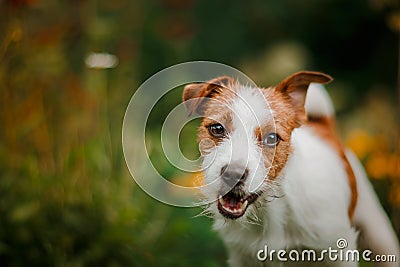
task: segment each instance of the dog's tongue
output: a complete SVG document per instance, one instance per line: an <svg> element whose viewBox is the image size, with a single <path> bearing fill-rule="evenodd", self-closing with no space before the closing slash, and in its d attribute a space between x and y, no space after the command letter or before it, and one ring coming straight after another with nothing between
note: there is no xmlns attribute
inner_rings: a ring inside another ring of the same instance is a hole
<svg viewBox="0 0 400 267"><path fill-rule="evenodd" d="M232 209L236 209L240 208L240 207L243 203L240 201L234 198L228 198L228 201L225 202L227 205L228 206Z"/></svg>

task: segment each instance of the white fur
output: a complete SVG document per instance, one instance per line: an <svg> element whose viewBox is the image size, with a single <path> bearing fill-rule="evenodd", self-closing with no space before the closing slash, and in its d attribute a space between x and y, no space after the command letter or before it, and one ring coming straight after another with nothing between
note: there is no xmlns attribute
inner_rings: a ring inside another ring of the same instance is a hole
<svg viewBox="0 0 400 267"><path fill-rule="evenodd" d="M203 166L206 184L214 184L204 189L203 194L210 199L216 199L218 196L218 190L221 186L221 181L218 179L221 169L225 165L234 162L240 162L243 168L248 168L249 172L248 178L246 181L246 187L249 192L254 192L263 182L268 172L264 167L262 152L258 146L254 130L266 121L270 121L273 126L273 121L270 109L267 108L267 103L259 89L244 87L236 89L237 94L234 100L228 104L228 108L232 110L232 117L233 131L229 133L229 137L225 139L218 146L211 150L209 154L205 155L203 162Z"/></svg>
<svg viewBox="0 0 400 267"><path fill-rule="evenodd" d="M254 88L245 87L238 90L238 95L232 105L233 117L233 127L234 131L231 137L233 151L236 151L233 155L233 161L243 161L250 171L248 188L249 192L254 192L261 186L267 173L264 169L262 153L257 144L257 140L254 134L255 129L267 121L269 121L273 124L271 109L267 108L268 104L263 95L259 90ZM255 166L251 166L253 162L257 164Z"/></svg>
<svg viewBox="0 0 400 267"><path fill-rule="evenodd" d="M352 227L347 214L350 195L345 169L337 166L343 165L338 155L324 141L320 139L306 126L295 130L292 136L292 142L294 150L281 176L279 190L283 196L266 204L259 212L260 225L250 225L234 221L229 221L219 216L216 220L214 228L219 231L228 248L231 266L244 266L244 261L250 266L256 266L260 263L256 257L256 252L266 245L275 250L303 247L307 247L321 250L329 247L336 248L336 241L340 238L345 238L349 244L348 249L356 249L357 232ZM342 266L357 266L357 263L347 263ZM343 263L337 262L338 267Z"/></svg>
<svg viewBox="0 0 400 267"><path fill-rule="evenodd" d="M215 218L214 229L219 232L228 249L230 266L266 266L257 260L256 253L266 245L271 249L310 248L318 250L328 249L328 247L337 248L336 241L340 238L345 238L348 243L347 249L356 249L358 234L356 226L361 228L371 246L377 253L398 255L398 244L388 219L380 206L361 166L353 155L348 153L349 160L354 169L358 184L359 198L353 225L348 216L348 211L351 194L343 161L332 147L313 132L311 128L303 126L294 130L291 139L293 150L285 167L274 181L266 179L268 171L264 166L262 153L258 147L253 132L255 128L261 124L272 120L272 111L265 107L265 100L260 95L258 89L242 88L238 93L238 97L230 104L235 113L233 117L233 132L209 154L204 157L203 166L209 166L205 171L205 182L214 184L203 194L210 199L216 199L220 186L219 175L221 167L232 161L244 162L249 171L249 178L246 182L250 192L261 185L268 189L247 211L245 215L235 220L225 219L218 211L214 202L209 207ZM307 111L316 116L325 116L334 114L330 98L316 86L312 86L306 105ZM358 262L348 262L338 261L330 264L336 266L358 266ZM286 266L279 262L272 262L270 266ZM398 266L397 262L380 266Z"/></svg>
<svg viewBox="0 0 400 267"><path fill-rule="evenodd" d="M327 92L322 84L315 83L311 83L308 89L306 98L305 107L307 114L312 116L319 117L330 117L334 116L334 109L333 104Z"/></svg>
<svg viewBox="0 0 400 267"><path fill-rule="evenodd" d="M363 245L372 249L378 254L385 254L396 255L397 259L397 263L392 263L382 264L382 266L391 266L395 267L400 265L400 250L398 242L395 237L397 237L392 227L389 219L379 204L379 200L374 192L372 187L362 166L356 157L351 151L347 151L346 155L354 171L357 181L358 190L359 194L358 201L354 216L354 222L363 234L362 241Z"/></svg>

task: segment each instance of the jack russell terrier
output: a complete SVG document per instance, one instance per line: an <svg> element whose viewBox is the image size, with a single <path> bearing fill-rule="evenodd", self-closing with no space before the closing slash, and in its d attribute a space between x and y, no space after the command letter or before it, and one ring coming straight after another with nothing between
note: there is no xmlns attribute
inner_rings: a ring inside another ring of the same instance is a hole
<svg viewBox="0 0 400 267"><path fill-rule="evenodd" d="M297 263L282 257L288 249L302 250L311 249L321 252L330 248L341 249L345 252L358 250L358 242L370 250L372 262L375 255L395 255L397 262L381 262L379 266L399 266L399 247L396 235L387 216L381 206L361 165L353 154L344 148L335 134L334 108L331 101L322 85L333 81L330 76L317 72L302 71L289 76L274 87L258 88L242 85L233 79L225 76L205 82L186 85L183 92L183 101L190 115L196 113L202 117L198 138L203 159L202 164L204 183L202 193L210 204L205 208L214 216L214 229L220 234L228 250L230 266L290 266L298 264L303 266L358 266L358 261L349 259L325 260L318 262ZM256 254L267 246L272 251L281 251L280 259L262 261ZM345 240L345 246L339 247L338 240Z"/></svg>

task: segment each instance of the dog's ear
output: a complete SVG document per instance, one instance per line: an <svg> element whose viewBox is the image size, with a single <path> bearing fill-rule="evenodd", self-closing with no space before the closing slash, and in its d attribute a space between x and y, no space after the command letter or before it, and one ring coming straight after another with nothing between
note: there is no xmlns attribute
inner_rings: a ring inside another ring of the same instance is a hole
<svg viewBox="0 0 400 267"><path fill-rule="evenodd" d="M183 101L186 108L188 112L188 116L192 115L192 114L196 113L200 115L204 115L204 107L206 98L211 98L215 94L220 92L223 88L227 88L229 84L233 83L233 78L226 76L221 76L206 82L197 83L189 84L184 87L183 94Z"/></svg>
<svg viewBox="0 0 400 267"><path fill-rule="evenodd" d="M294 108L295 108L301 122L304 120L306 115L304 106L306 97L307 90L310 84L311 83L315 83L326 84L330 83L333 79L332 77L326 74L318 72L304 71L294 73L294 74L286 78L282 81L275 87L275 91L279 92L289 97Z"/></svg>

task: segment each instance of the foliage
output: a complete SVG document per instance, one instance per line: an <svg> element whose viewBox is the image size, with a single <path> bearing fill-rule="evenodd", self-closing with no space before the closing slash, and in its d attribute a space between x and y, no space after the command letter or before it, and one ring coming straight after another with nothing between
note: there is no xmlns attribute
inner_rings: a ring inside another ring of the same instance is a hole
<svg viewBox="0 0 400 267"><path fill-rule="evenodd" d="M201 210L175 208L156 202L140 190L131 179L124 162L120 140L123 115L130 98L140 83L162 68L184 61L204 59L226 63L243 70L258 83L277 81L290 72L303 68L322 70L331 74L337 79L331 90L338 109L338 119L347 131L342 133L350 147L354 148L366 166L394 223L400 227L400 193L398 121L395 98L396 68L396 26L399 9L395 1L385 1L385 6L374 0L278 1L257 0L247 3L236 1L189 0L131 1L82 0L60 1L37 0L6 0L0 2L0 39L0 123L0 261L4 266L225 266L226 253L222 243L211 229L211 222L208 218L194 217ZM108 52L118 56L119 64L115 69L91 69L85 66L85 57L92 52ZM160 118L177 100L179 92L158 104L158 111L149 122L149 133L156 140L159 134ZM159 156L158 147L151 156L163 174L173 176L179 174ZM191 150L195 124L181 136L183 147L192 156L197 156ZM368 125L362 119L380 122Z"/></svg>

